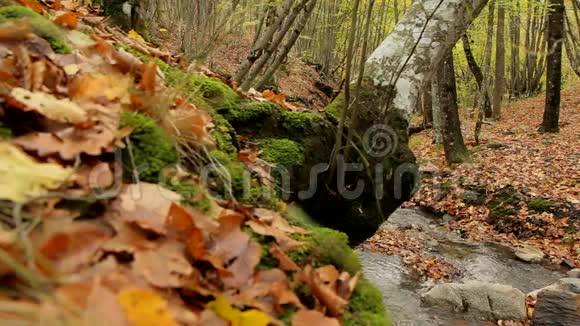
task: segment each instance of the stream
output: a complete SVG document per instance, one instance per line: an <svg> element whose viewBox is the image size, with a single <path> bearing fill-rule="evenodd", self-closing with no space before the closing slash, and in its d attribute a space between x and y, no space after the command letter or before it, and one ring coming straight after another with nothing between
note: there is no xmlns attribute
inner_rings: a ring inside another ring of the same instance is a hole
<svg viewBox="0 0 580 326"><path fill-rule="evenodd" d="M494 244L463 239L460 235L448 231L445 225L440 224L440 220L429 214L416 209L398 209L381 228L413 228L413 236L427 245L431 254L436 257L450 262L462 271L462 276L451 281L458 282L473 280L510 285L526 293L553 283L565 275L563 272L537 264L530 264L516 260L512 249ZM400 258L396 256L373 252L359 248L357 249L366 277L377 285L380 289L394 325L453 325L457 322L465 322L460 314L454 314L439 308L426 308L421 306L421 295L433 286L433 282L420 279L409 274ZM480 322L469 325L484 325Z"/></svg>

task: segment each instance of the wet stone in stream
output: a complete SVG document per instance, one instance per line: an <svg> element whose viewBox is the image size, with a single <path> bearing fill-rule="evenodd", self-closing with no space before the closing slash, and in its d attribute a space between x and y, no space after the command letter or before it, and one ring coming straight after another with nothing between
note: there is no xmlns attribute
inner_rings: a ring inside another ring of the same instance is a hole
<svg viewBox="0 0 580 326"><path fill-rule="evenodd" d="M541 265L527 263L516 260L513 251L509 248L493 244L473 241L447 231L445 227L439 226L435 218L419 210L407 209L398 209L381 228L388 230L397 230L404 229L406 235L421 242L427 255L450 264L460 271L460 275L444 281L447 282L461 283L473 280L483 282L509 285L525 293L551 284L565 276L563 272L551 270ZM421 297L434 286L434 282L412 274L400 257L367 250L363 244L358 250L366 277L375 283L382 290L384 299L395 325L451 325L456 322L468 319L465 315L436 307L427 308L422 303ZM472 325L483 325L479 322Z"/></svg>

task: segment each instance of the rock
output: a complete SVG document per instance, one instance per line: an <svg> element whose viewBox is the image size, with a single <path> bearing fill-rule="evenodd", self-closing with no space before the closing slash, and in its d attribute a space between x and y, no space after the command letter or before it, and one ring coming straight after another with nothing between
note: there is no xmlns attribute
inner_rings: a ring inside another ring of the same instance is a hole
<svg viewBox="0 0 580 326"><path fill-rule="evenodd" d="M539 293L533 315L532 322L534 326L549 326L572 325L580 325L580 295L569 292L561 291L544 290Z"/></svg>
<svg viewBox="0 0 580 326"><path fill-rule="evenodd" d="M571 261L567 259L563 259L561 263L561 265L566 267L569 268L573 269L576 268L576 265Z"/></svg>
<svg viewBox="0 0 580 326"><path fill-rule="evenodd" d="M580 279L576 278L563 278L550 285L540 289L531 292L526 295L530 296L535 299L536 299L541 291L546 291L569 292L575 294L580 294Z"/></svg>
<svg viewBox="0 0 580 326"><path fill-rule="evenodd" d="M461 197L463 201L467 204L472 205L481 205L485 203L485 196L484 196L479 193L475 191L469 190L468 190L463 193Z"/></svg>
<svg viewBox="0 0 580 326"><path fill-rule="evenodd" d="M580 278L580 268L576 268L567 272L567 275L571 278Z"/></svg>
<svg viewBox="0 0 580 326"><path fill-rule="evenodd" d="M453 216L452 216L448 214L444 214L442 218L442 224L447 224L451 221L453 220Z"/></svg>
<svg viewBox="0 0 580 326"><path fill-rule="evenodd" d="M466 318L478 320L523 320L526 318L525 295L519 290L507 285L487 283L476 281L469 281L464 284L460 284L454 283L437 285L423 296L423 303L429 306L439 305L451 307L455 312L465 312Z"/></svg>
<svg viewBox="0 0 580 326"><path fill-rule="evenodd" d="M517 258L525 262L532 263L537 263L541 262L544 257L544 252L537 248L532 246L528 246L516 249L515 254Z"/></svg>

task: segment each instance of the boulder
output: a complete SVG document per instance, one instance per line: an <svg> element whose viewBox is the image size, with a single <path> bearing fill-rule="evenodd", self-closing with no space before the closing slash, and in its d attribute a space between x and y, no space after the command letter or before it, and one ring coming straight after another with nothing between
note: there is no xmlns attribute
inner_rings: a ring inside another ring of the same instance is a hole
<svg viewBox="0 0 580 326"><path fill-rule="evenodd" d="M580 268L575 268L577 269L573 269L567 272L567 275L571 278L580 278Z"/></svg>
<svg viewBox="0 0 580 326"><path fill-rule="evenodd" d="M478 281L469 281L463 284L454 283L437 285L423 296L423 301L425 305L432 306L436 305L449 307L456 312L463 312L466 318L474 320L523 320L526 318L525 295L519 290L507 285L480 282Z"/></svg>
<svg viewBox="0 0 580 326"><path fill-rule="evenodd" d="M527 294L527 296L530 296L535 299L536 299L541 291L546 291L569 292L575 294L580 294L580 278L574 278L568 277L570 278L563 278L552 284L543 288L533 291Z"/></svg>
<svg viewBox="0 0 580 326"><path fill-rule="evenodd" d="M580 295L565 291L543 290L538 295L536 304L532 320L533 325L538 326L550 326L573 325L580 325Z"/></svg>
<svg viewBox="0 0 580 326"><path fill-rule="evenodd" d="M537 263L541 262L545 255L543 251L538 248L531 246L524 246L526 247L518 248L516 249L515 254L517 258L525 262L532 263Z"/></svg>

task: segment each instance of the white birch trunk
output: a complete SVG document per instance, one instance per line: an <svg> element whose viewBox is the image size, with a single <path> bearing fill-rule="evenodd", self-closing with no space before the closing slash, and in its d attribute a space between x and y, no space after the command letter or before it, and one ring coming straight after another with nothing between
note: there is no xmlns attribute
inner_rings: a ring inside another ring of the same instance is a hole
<svg viewBox="0 0 580 326"><path fill-rule="evenodd" d="M381 103L381 111L392 108L399 110L402 117L408 120L419 97L421 84L434 72L446 53L450 51L469 25L484 7L489 0L416 0L398 23L393 31L372 54L367 61L366 75L373 81L374 86L391 88L394 92L390 99L391 103Z"/></svg>

